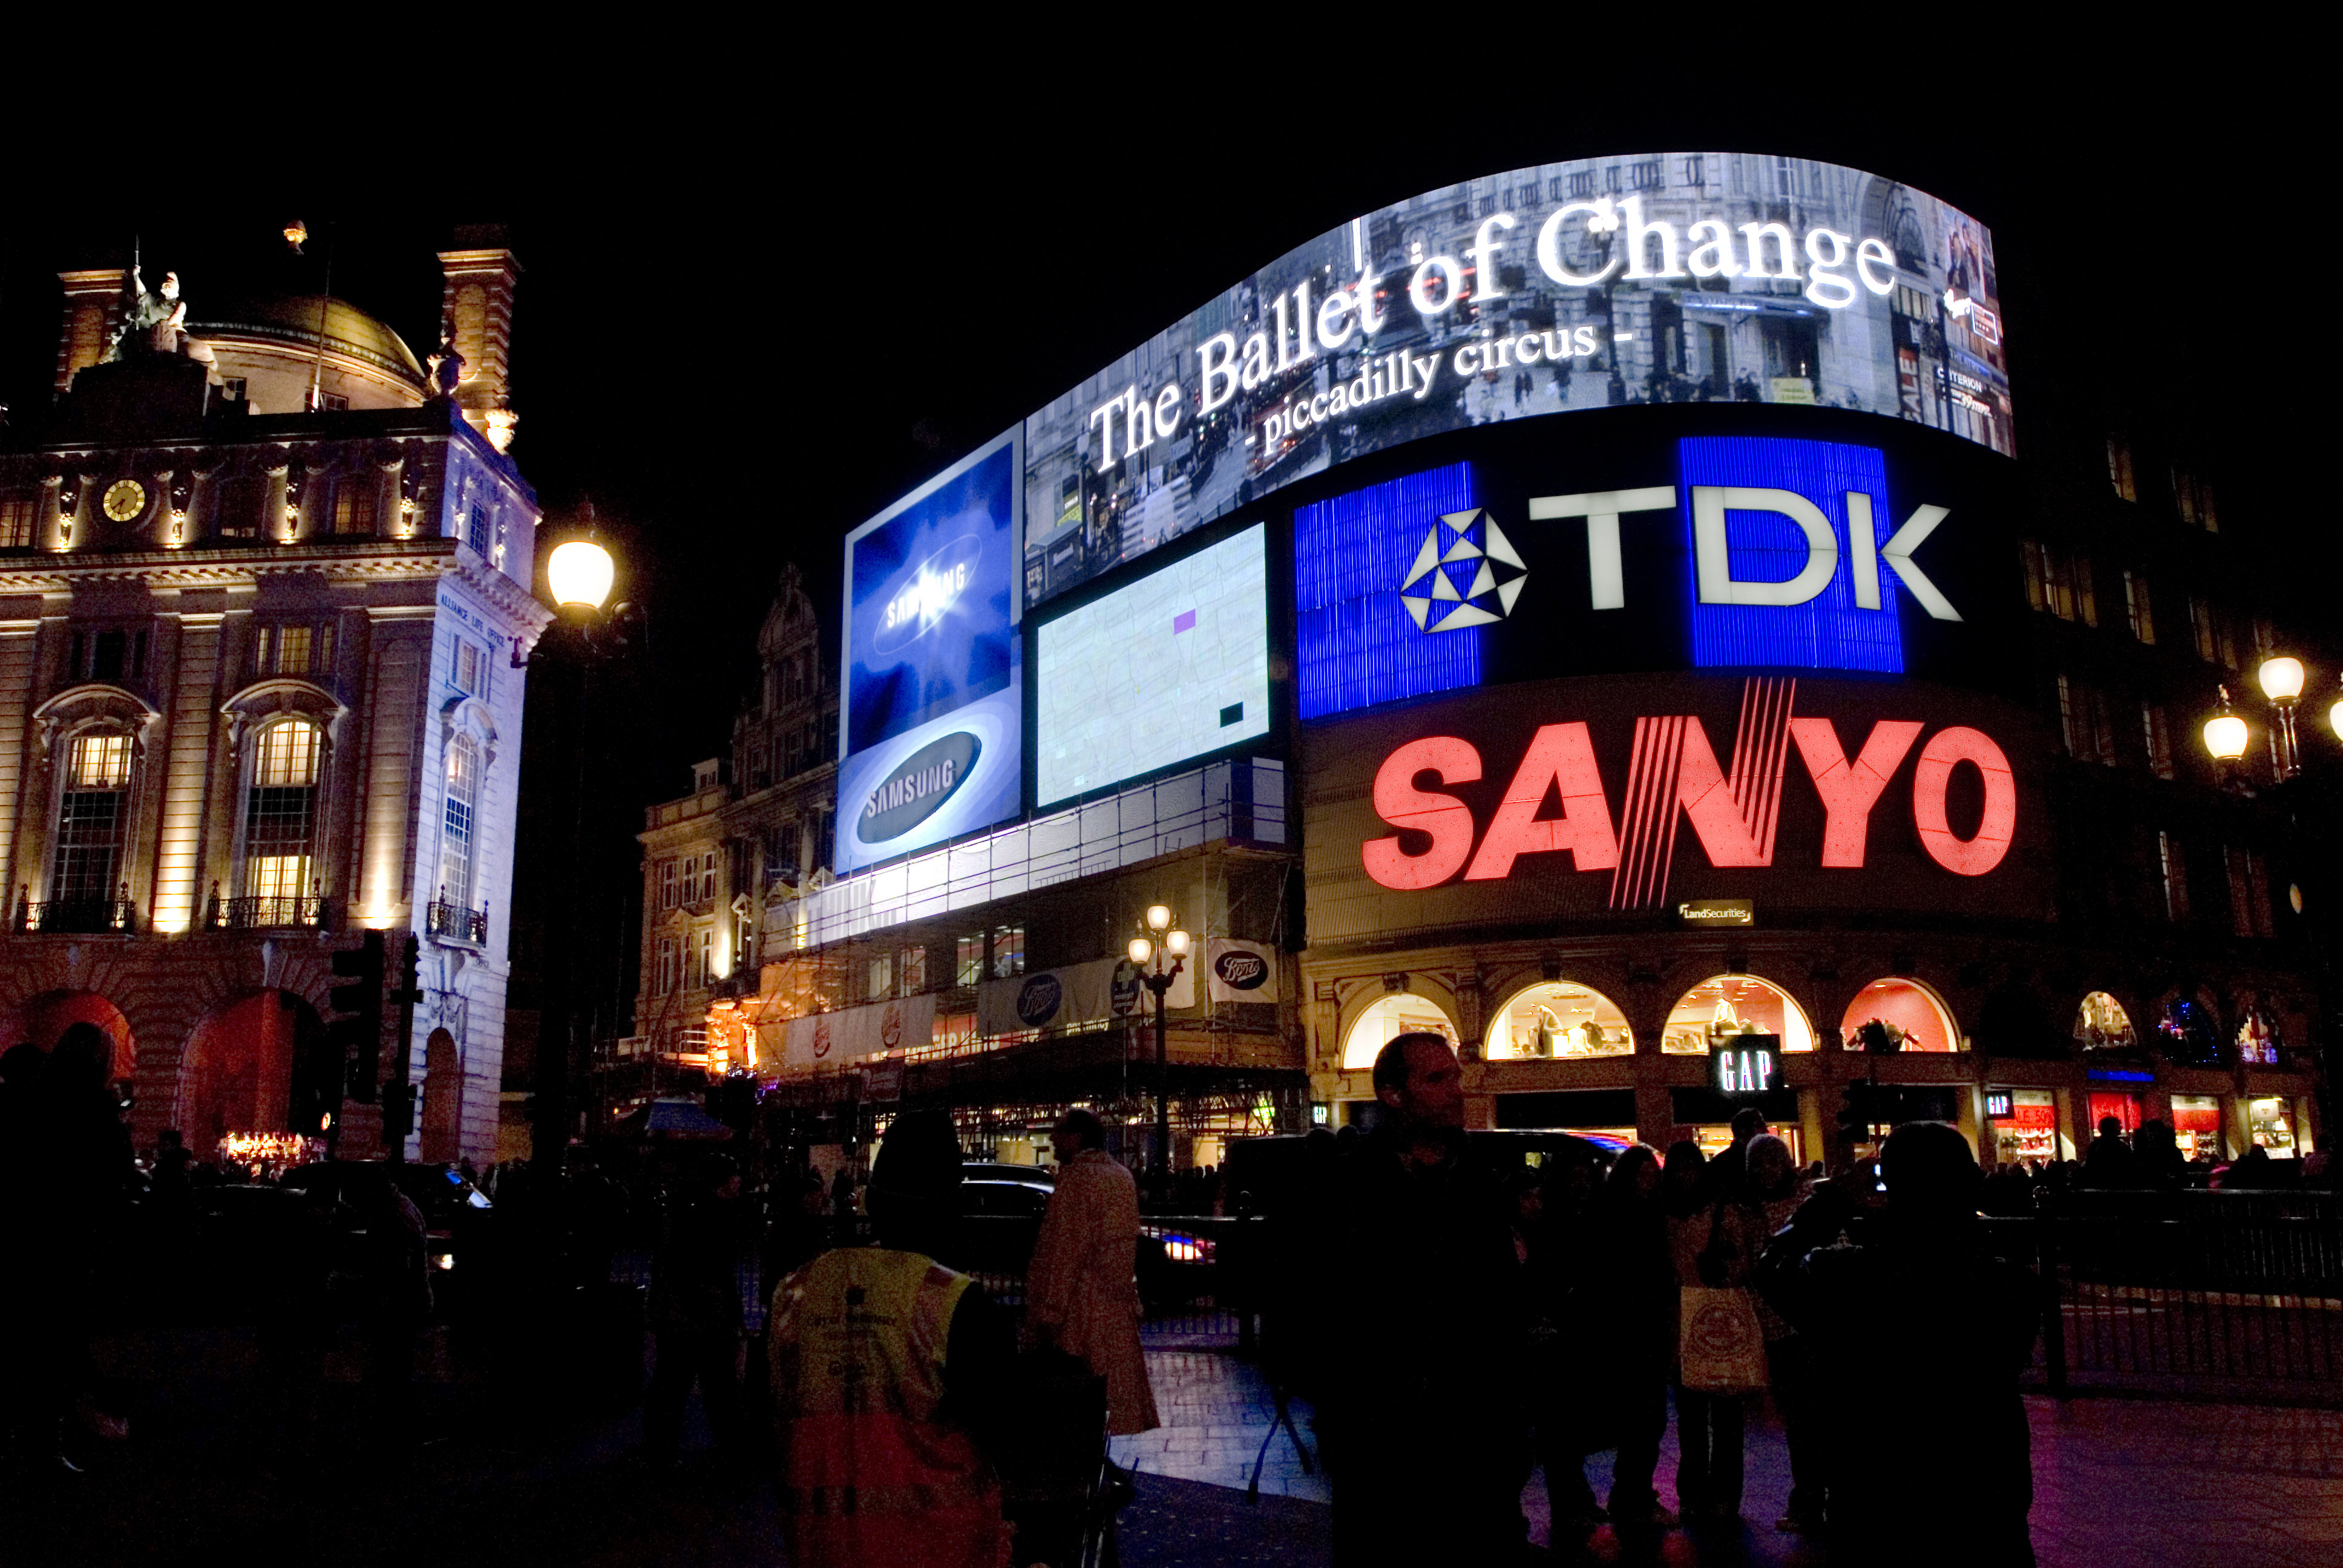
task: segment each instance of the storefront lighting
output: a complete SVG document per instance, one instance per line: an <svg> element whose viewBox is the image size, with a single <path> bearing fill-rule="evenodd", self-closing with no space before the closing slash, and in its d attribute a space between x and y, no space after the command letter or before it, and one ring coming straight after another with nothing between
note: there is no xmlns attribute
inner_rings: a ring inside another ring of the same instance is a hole
<svg viewBox="0 0 2343 1568"><path fill-rule="evenodd" d="M2221 705L2216 715L2206 722L2203 729L2204 742L2208 751L2217 762L2232 762L2241 758L2247 748L2248 732L2247 723L2231 709L2227 691L2224 686L2220 689Z"/></svg>
<svg viewBox="0 0 2343 1568"><path fill-rule="evenodd" d="M608 597L614 581L615 564L608 551L591 540L571 540L558 547L548 560L548 583L558 605L598 610Z"/></svg>
<svg viewBox="0 0 2343 1568"><path fill-rule="evenodd" d="M2257 677L2265 694L2274 703L2291 703L2299 698L2305 685L2305 670L2301 661L2291 657L2277 656L2263 660L2258 668Z"/></svg>

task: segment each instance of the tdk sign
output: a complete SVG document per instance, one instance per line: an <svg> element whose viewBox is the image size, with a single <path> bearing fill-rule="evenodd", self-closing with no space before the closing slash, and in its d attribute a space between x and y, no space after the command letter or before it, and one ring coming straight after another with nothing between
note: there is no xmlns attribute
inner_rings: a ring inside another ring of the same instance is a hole
<svg viewBox="0 0 2343 1568"><path fill-rule="evenodd" d="M1532 471L1522 500L1485 507L1469 462L1388 482L1295 511L1295 574L1302 719L1306 719L1435 692L1607 667L1578 650L1610 647L1623 635L1657 659L1681 628L1681 657L1693 668L1778 668L1902 673L1906 667L1898 588L1926 618L1959 623L1963 615L1914 556L1957 519L1944 498L1890 496L1883 450L1850 443L1761 437L1700 437L1675 441L1675 473L1585 473L1604 489Z"/></svg>

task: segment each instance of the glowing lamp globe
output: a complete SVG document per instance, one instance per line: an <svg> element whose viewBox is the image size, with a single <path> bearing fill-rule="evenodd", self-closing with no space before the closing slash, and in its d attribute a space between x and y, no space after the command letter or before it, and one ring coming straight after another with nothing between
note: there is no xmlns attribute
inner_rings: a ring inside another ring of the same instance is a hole
<svg viewBox="0 0 2343 1568"><path fill-rule="evenodd" d="M1142 966L1147 964L1152 954L1152 944L1147 938L1133 938L1129 944L1128 952L1129 959L1134 965Z"/></svg>
<svg viewBox="0 0 2343 1568"><path fill-rule="evenodd" d="M2224 713L2208 719L2204 726L2204 740L2209 753L2218 761L2236 761L2245 753L2247 742L2247 727L2246 721L2237 715Z"/></svg>
<svg viewBox="0 0 2343 1568"><path fill-rule="evenodd" d="M2258 668L2258 678L2265 695L2273 702L2290 702L2299 698L2305 683L2305 668L2299 660L2290 657L2278 656L2264 660Z"/></svg>
<svg viewBox="0 0 2343 1568"><path fill-rule="evenodd" d="M1175 958L1183 958L1189 953L1191 941L1190 935L1183 930L1172 930L1164 939L1165 950Z"/></svg>
<svg viewBox="0 0 2343 1568"><path fill-rule="evenodd" d="M2338 739L2343 739L2343 699L2338 699L2330 709L2329 715L2330 725Z"/></svg>
<svg viewBox="0 0 2343 1568"><path fill-rule="evenodd" d="M1168 906L1158 904L1150 907L1146 917L1147 924L1151 930L1162 932L1172 925L1172 913Z"/></svg>
<svg viewBox="0 0 2343 1568"><path fill-rule="evenodd" d="M585 540L573 540L557 547L548 560L548 584L558 605L598 610L606 601L613 585L615 568L611 555L599 545Z"/></svg>

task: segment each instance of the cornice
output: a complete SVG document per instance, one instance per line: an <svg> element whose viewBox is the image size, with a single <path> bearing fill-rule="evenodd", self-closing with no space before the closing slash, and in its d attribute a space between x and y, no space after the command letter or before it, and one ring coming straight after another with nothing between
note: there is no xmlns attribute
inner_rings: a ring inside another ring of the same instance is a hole
<svg viewBox="0 0 2343 1568"><path fill-rule="evenodd" d="M412 583L451 577L498 611L537 632L551 622L554 612L506 574L483 569L460 557L455 539L435 538L385 546L279 546L264 554L256 551L174 550L62 552L0 561L0 596L67 592L87 583L136 582L158 588L217 588L250 585L263 578L293 576L319 577L336 584Z"/></svg>

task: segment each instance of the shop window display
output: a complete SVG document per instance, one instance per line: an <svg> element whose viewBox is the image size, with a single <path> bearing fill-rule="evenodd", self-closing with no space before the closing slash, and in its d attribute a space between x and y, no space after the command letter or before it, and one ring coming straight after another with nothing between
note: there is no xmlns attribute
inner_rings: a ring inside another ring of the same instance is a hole
<svg viewBox="0 0 2343 1568"><path fill-rule="evenodd" d="M1353 1025L1345 1040L1342 1062L1344 1070L1369 1070L1384 1044L1403 1033L1423 1031L1439 1033L1453 1046L1457 1040L1455 1028L1436 1003L1413 993L1401 992L1385 995L1371 1004Z"/></svg>
<svg viewBox="0 0 2343 1568"><path fill-rule="evenodd" d="M2280 1061L2280 1041L2274 1020L2259 1006L2249 1006L2234 1039L2239 1062L2247 1065L2278 1065Z"/></svg>
<svg viewBox="0 0 2343 1568"><path fill-rule="evenodd" d="M1565 980L1534 985L1515 994L1498 1012L1491 1025L1484 1050L1488 1060L1574 1058L1633 1054L1633 1036L1623 1011L1600 992Z"/></svg>
<svg viewBox="0 0 2343 1568"><path fill-rule="evenodd" d="M2137 1132L2144 1118L2143 1098L2134 1093L2094 1091L2087 1095L2087 1104L2090 1135L2097 1136L2100 1121L2112 1116L2119 1122L2122 1133L2127 1140Z"/></svg>
<svg viewBox="0 0 2343 1568"><path fill-rule="evenodd" d="M1739 1034L1777 1034L1783 1051L1809 1051L1815 1048L1813 1030L1803 1012L1785 990L1768 981L1752 976L1723 975L1705 980L1683 995L1671 1011L1663 1039L1663 1051L1674 1054L1707 1054L1712 1043Z"/></svg>
<svg viewBox="0 0 2343 1568"><path fill-rule="evenodd" d="M2179 1065L2215 1068L2222 1067L2222 1034L2212 1009L2201 998L2172 997L2165 1002L2158 1026L2162 1050L2168 1060Z"/></svg>
<svg viewBox="0 0 2343 1568"><path fill-rule="evenodd" d="M2288 1101L2279 1097L2254 1097L2247 1101L2247 1134L2251 1143L2265 1148L2273 1158L2290 1158L2297 1152L2293 1112Z"/></svg>
<svg viewBox="0 0 2343 1568"><path fill-rule="evenodd" d="M2033 1161L2048 1161L2061 1158L2054 1092L2036 1088L1988 1091L1987 1098L1993 1156L2001 1164Z"/></svg>
<svg viewBox="0 0 2343 1568"><path fill-rule="evenodd" d="M2086 996L2079 1006L2073 1031L2073 1039L2085 1049L2129 1049L2137 1044L2136 1032L2125 1009L2114 997L2104 991L2094 991Z"/></svg>
<svg viewBox="0 0 2343 1568"><path fill-rule="evenodd" d="M2216 1161L2223 1157L2220 1101L2217 1095L2175 1095L2171 1099L2171 1123L2177 1146L2185 1160Z"/></svg>
<svg viewBox="0 0 2343 1568"><path fill-rule="evenodd" d="M1889 1030L1896 1049L1905 1051L1951 1052L1962 1048L1959 1033L1946 1008L1931 990L1913 980L1890 978L1875 981L1864 988L1845 1011L1840 1027L1850 1049L1862 1049L1858 1032L1875 1020Z"/></svg>

